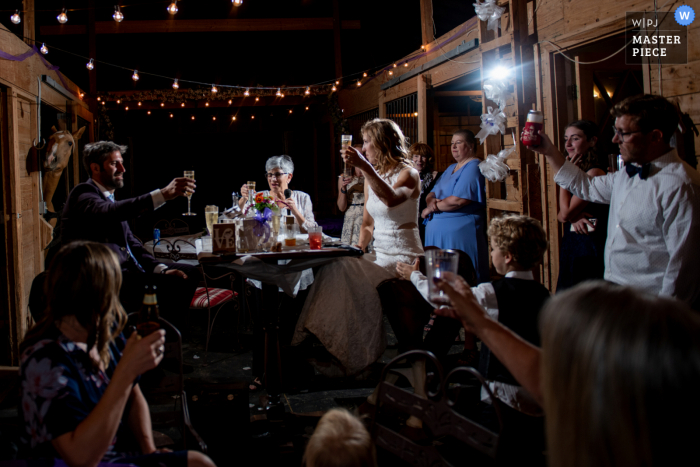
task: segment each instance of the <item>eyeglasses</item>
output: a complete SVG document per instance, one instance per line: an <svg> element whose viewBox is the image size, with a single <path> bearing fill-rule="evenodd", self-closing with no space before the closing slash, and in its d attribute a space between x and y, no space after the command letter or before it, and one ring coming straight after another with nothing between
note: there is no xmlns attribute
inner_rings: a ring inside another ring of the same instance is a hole
<svg viewBox="0 0 700 467"><path fill-rule="evenodd" d="M621 132L621 131L614 127L613 128L613 129L615 133L623 144L625 141L624 137L633 134L638 133L642 133L644 132L640 130L629 132Z"/></svg>
<svg viewBox="0 0 700 467"><path fill-rule="evenodd" d="M283 176L288 174L290 173L286 173L279 172L275 173L267 173L265 174L268 179L274 178L279 179Z"/></svg>

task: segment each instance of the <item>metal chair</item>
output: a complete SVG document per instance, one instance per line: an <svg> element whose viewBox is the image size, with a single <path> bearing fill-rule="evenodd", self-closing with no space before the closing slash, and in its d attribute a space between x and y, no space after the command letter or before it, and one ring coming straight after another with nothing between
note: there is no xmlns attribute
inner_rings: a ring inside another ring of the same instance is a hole
<svg viewBox="0 0 700 467"><path fill-rule="evenodd" d="M159 318L159 324L166 332L166 341L164 345L164 357L158 367L142 375L140 383L144 394L149 403L149 407L157 406L159 410L150 412L153 425L169 425L173 423L178 423L181 430L184 448L186 448L187 431L195 439L201 451L206 453L208 448L206 444L191 424L190 419L187 396L184 388L182 342L181 335L177 328L163 318ZM128 317L128 324L135 325L138 318L138 313L131 313ZM164 407L172 407L172 410L160 410ZM173 408L173 400L176 402Z"/></svg>
<svg viewBox="0 0 700 467"><path fill-rule="evenodd" d="M209 276L204 270L203 266L200 264L204 285L205 286L197 288L190 304L190 309L195 310L207 309L208 313L208 317L207 334L205 348L205 352L208 352L208 347L215 320L222 307L229 302L233 302L234 310L239 310L238 293L233 290L233 286L235 279L235 274L231 271L216 277ZM155 258L155 250L157 245L161 244L165 244L168 257L172 262L177 262L183 259L189 259L182 250L180 243L190 245L193 249L195 246L190 242L182 239L178 239L172 242L167 239L161 239L153 243L153 255ZM216 281L226 277L230 278L230 285L229 289L208 287L207 280ZM214 307L216 310L212 319L212 310Z"/></svg>
<svg viewBox="0 0 700 467"><path fill-rule="evenodd" d="M496 458L500 435L454 411L455 401L450 399L448 392L450 381L460 374L467 374L476 378L487 391L493 402L502 433L503 423L498 399L494 397L490 389L481 375L475 369L466 367L454 368L444 379L442 366L432 353L421 350L412 350L396 357L385 366L381 374L377 402L377 408L371 424L371 434L377 446L391 452L412 465L420 466L453 465L435 445L441 443L432 443L428 445L420 445L393 430L386 424L379 424L381 403L421 419L435 437L450 437L492 459ZM433 392L426 386L427 398L423 398L385 381L387 373L400 361L408 357L421 358L431 361L437 373L437 389Z"/></svg>

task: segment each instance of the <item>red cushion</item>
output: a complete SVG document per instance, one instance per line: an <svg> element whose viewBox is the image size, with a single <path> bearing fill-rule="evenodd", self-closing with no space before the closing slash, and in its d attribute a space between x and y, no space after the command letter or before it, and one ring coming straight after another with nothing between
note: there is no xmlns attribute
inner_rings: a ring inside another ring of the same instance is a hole
<svg viewBox="0 0 700 467"><path fill-rule="evenodd" d="M211 302L210 306L215 307L231 300L237 295L237 293L227 289L213 288L208 288L209 299ZM207 289L203 287L198 287L194 295L189 308L196 309L204 309L208 308Z"/></svg>

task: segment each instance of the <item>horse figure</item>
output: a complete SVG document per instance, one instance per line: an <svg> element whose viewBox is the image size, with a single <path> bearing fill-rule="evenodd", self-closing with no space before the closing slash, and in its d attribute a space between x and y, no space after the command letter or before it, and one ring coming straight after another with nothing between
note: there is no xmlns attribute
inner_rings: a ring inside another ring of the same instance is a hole
<svg viewBox="0 0 700 467"><path fill-rule="evenodd" d="M80 128L77 132L72 134L68 131L57 131L55 127L52 127L53 133L49 138L46 151L46 157L43 163L43 181L42 185L43 199L46 203L47 207L47 216L52 227L55 227L57 222L57 215L53 206L52 199L56 191L62 173L68 164L77 142L85 131L86 127Z"/></svg>

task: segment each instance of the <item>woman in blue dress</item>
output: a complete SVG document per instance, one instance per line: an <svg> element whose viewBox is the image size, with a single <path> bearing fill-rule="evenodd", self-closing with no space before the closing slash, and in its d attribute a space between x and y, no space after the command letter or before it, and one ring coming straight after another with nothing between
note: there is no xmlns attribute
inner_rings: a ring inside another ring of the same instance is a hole
<svg viewBox="0 0 700 467"><path fill-rule="evenodd" d="M452 136L451 147L452 154L456 162L445 171L426 199L427 206L420 215L427 222L425 245L446 249L458 249L468 254L473 261L479 283L490 281L488 244L486 233L486 203L485 180L478 167L480 161L476 155L476 141L473 133L468 130L459 130Z"/></svg>
<svg viewBox="0 0 700 467"><path fill-rule="evenodd" d="M162 359L165 334L161 329L141 338L134 333L127 341L121 331L126 322L126 315L119 301L121 282L121 268L116 254L102 244L79 241L66 245L57 253L47 274L45 286L47 305L43 319L30 329L21 345L20 370L22 397L20 416L22 420L21 437L32 457L47 459L60 458L70 466L104 463L131 464L143 467L169 466L214 467L212 460L200 452L159 450L155 449L148 406L138 384L138 376L157 366Z"/></svg>

